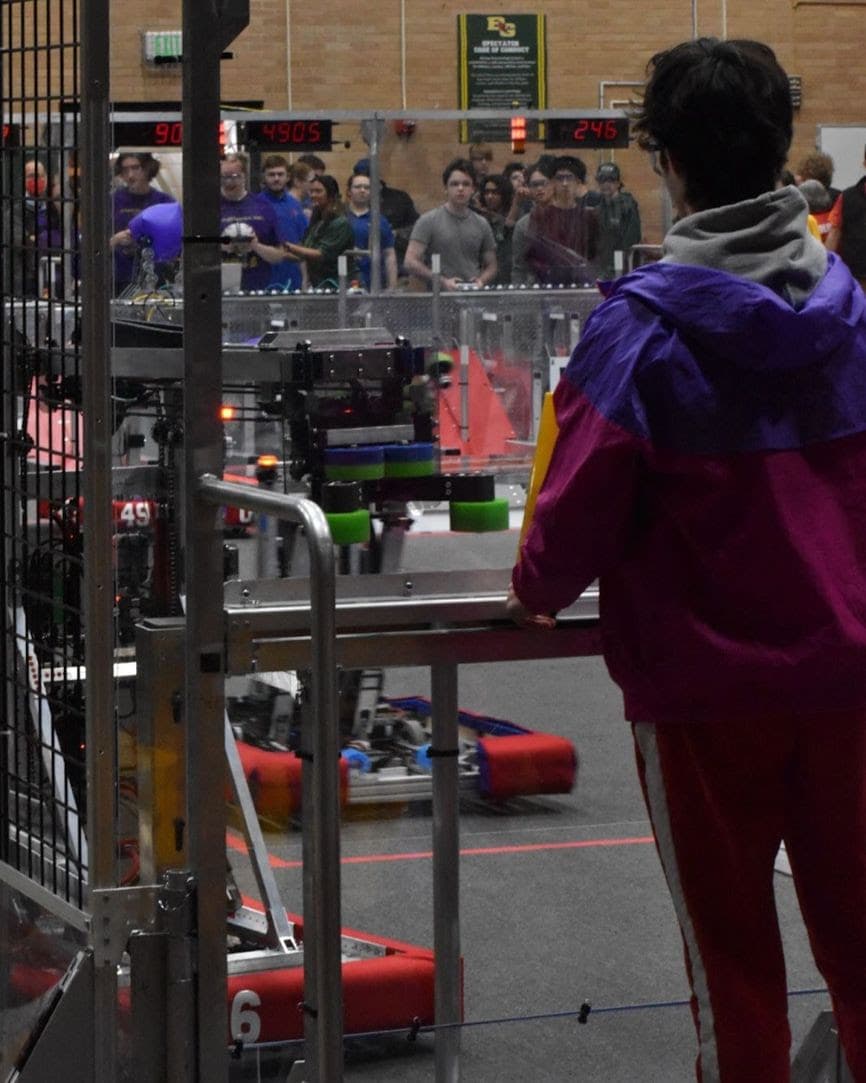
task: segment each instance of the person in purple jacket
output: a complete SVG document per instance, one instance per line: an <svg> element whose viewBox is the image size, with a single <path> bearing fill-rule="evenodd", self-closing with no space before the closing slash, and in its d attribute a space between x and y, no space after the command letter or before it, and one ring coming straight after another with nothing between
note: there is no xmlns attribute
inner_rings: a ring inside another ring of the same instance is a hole
<svg viewBox="0 0 866 1083"><path fill-rule="evenodd" d="M131 284L136 272L136 248L129 240L128 227L133 218L149 207L157 204L175 202L172 196L153 186L152 182L160 171L160 162L151 153L133 153L121 152L115 161L114 170L115 176L123 182L113 193L113 233L110 243L114 251L114 293L119 294Z"/></svg>
<svg viewBox="0 0 866 1083"><path fill-rule="evenodd" d="M774 860L784 840L815 959L828 985L841 1040L854 1079L866 1078L866 299L844 264L808 233L806 201L795 187L777 187L793 132L789 83L770 48L757 42L700 39L654 56L636 128L680 215L664 241L664 258L618 280L591 317L554 396L560 433L513 576L507 609L518 623L543 629L597 577L605 657L633 728L640 779L683 937L699 1044L697 1079L727 1082L788 1080L790 1064L785 968L773 890Z"/></svg>

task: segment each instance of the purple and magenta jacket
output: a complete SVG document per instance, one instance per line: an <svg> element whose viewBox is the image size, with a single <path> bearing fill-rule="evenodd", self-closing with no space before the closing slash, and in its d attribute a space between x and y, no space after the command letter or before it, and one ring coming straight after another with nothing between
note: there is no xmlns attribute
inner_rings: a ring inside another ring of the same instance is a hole
<svg viewBox="0 0 866 1083"><path fill-rule="evenodd" d="M519 599L534 612L552 612L567 606L598 577L604 653L611 675L623 690L627 719L648 722L720 722L733 718L801 716L866 708L866 298L841 261L830 255L823 277L799 309L769 287L719 270L662 261L621 278L590 319L554 397L560 435L512 581Z"/></svg>

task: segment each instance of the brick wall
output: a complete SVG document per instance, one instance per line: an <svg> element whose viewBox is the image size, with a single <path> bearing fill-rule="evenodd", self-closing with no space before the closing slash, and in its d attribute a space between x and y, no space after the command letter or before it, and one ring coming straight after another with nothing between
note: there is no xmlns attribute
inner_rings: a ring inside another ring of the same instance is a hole
<svg viewBox="0 0 866 1083"><path fill-rule="evenodd" d="M251 24L231 47L234 58L223 65L223 98L260 98L273 109L400 109L404 99L407 109L457 108L457 15L467 10L466 0L406 0L406 88L401 85L401 4L396 0L376 0L352 6L332 0L307 5L290 0L251 0ZM855 84L866 45L866 21L861 4L811 4L787 0L731 0L726 5L728 37L754 37L769 42L787 69L803 79L803 106L798 115L791 159L794 163L813 147L818 123L866 123L866 105ZM651 5L632 0L552 0L536 7L547 15L548 104L556 108L598 107L601 83L640 81L648 58L656 51L692 35L692 4L683 0L659 0ZM180 79L176 71L147 68L141 60L141 31L180 28L180 3L153 0L145 6L117 3L112 10L112 93L120 100L155 100L180 97ZM443 163L460 150L455 123L421 122L409 143L387 131L382 154L382 173L391 183L410 189L422 209L441 198L440 175ZM628 187L641 202L647 241L660 238L661 191L642 154L630 150L615 152ZM351 146L338 145L328 157L328 167L343 184L353 162L367 152L356 125L341 125L335 134ZM697 3L699 34L722 33L722 3ZM624 99L631 91L608 85L604 105ZM496 163L511 158L509 146L497 147ZM589 153L586 164L593 171L601 155ZM480 10L494 14L498 9L486 3ZM525 157L530 162L536 149L529 145Z"/></svg>

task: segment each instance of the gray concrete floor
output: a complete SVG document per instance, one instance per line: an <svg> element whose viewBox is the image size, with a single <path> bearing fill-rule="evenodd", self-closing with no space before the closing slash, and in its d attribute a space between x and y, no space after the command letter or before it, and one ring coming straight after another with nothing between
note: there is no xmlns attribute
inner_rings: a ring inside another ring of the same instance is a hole
<svg viewBox="0 0 866 1083"><path fill-rule="evenodd" d="M500 807L465 798L461 810L461 929L465 984L465 1025L461 1038L460 1079L468 1083L685 1083L692 1078L695 1049L677 928L654 848L634 769L630 730L622 718L620 698L599 658L490 665L460 664L460 706L570 738L579 750L578 785L570 795L519 799ZM424 802L384 808L375 816L347 815L341 833L343 856L356 859L342 868L342 921L346 927L427 946L433 943L431 861L420 854L432 848L431 804ZM435 1080L433 1038L425 1035L412 1044L401 1035L347 1040L345 1080L396 1083ZM777 875L777 893L788 963L794 1050L828 1002L811 958L790 878ZM501 567L504 591L517 537L512 532L477 539L423 533L409 539L404 556L406 570ZM430 694L427 670L387 670L387 695ZM0 1065L13 1048L9 1035L29 1028L33 1004L0 1015ZM267 834L271 854L294 864L302 856L299 831ZM288 910L301 910L301 873L296 867L274 870ZM285 1080L287 1074L258 1073L250 1060L232 1078ZM233 853L242 888L254 891L249 873ZM585 999L594 1007L584 1026L574 1016Z"/></svg>
<svg viewBox="0 0 866 1083"><path fill-rule="evenodd" d="M651 834L634 771L630 730L622 718L620 696L599 659L460 666L460 706L570 738L579 750L579 783L571 795L517 800L500 809L465 800L461 812L461 848L482 851L461 857L461 934L465 967L465 1011L460 1078L471 1083L650 1083L677 1083L694 1078L695 1044L689 1011L678 1003L687 998L678 931L654 848L646 842L623 842ZM343 856L368 859L343 866L342 905L345 926L429 946L433 944L431 866L429 860L379 861L377 855L411 854L431 848L430 803L422 803L375 818L346 820L342 829ZM346 1079L394 1083L434 1080L433 1039L423 1036L413 1044L402 1037L348 1041ZM418 536L407 549L407 567L417 570L454 566L507 566L516 544L512 533L463 547L455 557L453 537ZM777 894L786 946L791 991L820 990L824 985L814 967L790 879L778 875ZM808 992L790 999L795 1051L827 1000L826 994ZM429 693L426 670L388 670L386 693L392 696ZM300 908L301 875L295 870L276 871L288 909ZM287 861L300 858L300 836L268 837L270 850ZM586 999L595 1007L584 1026L572 1015ZM562 848L561 844L619 839L621 844ZM497 848L528 844L535 848L515 853Z"/></svg>

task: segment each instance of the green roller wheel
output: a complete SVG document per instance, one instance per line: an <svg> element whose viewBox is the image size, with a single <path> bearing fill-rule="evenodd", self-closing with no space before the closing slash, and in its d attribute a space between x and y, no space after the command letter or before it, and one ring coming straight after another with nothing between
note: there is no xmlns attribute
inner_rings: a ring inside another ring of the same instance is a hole
<svg viewBox="0 0 866 1083"><path fill-rule="evenodd" d="M427 460L405 461L385 461L385 477L392 477L409 478L413 477L430 476L435 473L434 464L431 458Z"/></svg>
<svg viewBox="0 0 866 1083"><path fill-rule="evenodd" d="M330 529L333 542L338 545L343 545L368 541L370 537L371 527L370 513L366 508L350 512L325 513Z"/></svg>
<svg viewBox="0 0 866 1083"><path fill-rule="evenodd" d="M490 501L470 502L450 502L450 529L456 532L489 532L509 529L509 507L507 499L495 499Z"/></svg>
<svg viewBox="0 0 866 1083"><path fill-rule="evenodd" d="M376 480L384 477L385 471L384 463L381 461L377 463L355 464L325 464L324 470L325 476L329 481L353 481Z"/></svg>

